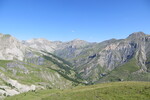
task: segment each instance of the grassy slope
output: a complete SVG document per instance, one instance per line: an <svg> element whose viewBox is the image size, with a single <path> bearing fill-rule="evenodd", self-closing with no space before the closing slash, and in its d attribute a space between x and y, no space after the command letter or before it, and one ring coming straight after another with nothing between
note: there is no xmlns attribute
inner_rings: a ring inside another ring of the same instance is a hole
<svg viewBox="0 0 150 100"><path fill-rule="evenodd" d="M47 64L47 68L51 69L51 70L55 71L60 74L60 75L66 79L71 81L76 84L77 83L78 84L83 82L79 82L83 80L82 79L81 80L79 76L78 78L78 76L72 68L72 65L68 62L50 53L47 54L51 55L59 60L63 62L64 63L60 63L56 60L48 56L44 56L45 59L49 61L50 61L54 62L52 63L58 66L58 68L53 68L48 65Z"/></svg>
<svg viewBox="0 0 150 100"><path fill-rule="evenodd" d="M6 76L11 78L12 79L16 80L21 83L24 84L32 85L31 84L39 85L39 83L40 83L44 84L42 83L44 82L49 85L53 88L60 88L58 87L64 88L64 85L68 85L69 88L71 86L71 82L66 79L60 75L60 78L57 74L57 72L46 67L44 66L46 65L37 65L30 63L31 64L19 61L15 61L0 60L0 67L5 69L5 71L4 71L0 69L0 72L4 73ZM8 63L16 63L18 62L19 65L22 65L29 70L29 73L27 74L21 72L25 72L19 68L15 67L12 68L15 69L17 71L16 74L13 74L13 71L8 69L7 66ZM0 85L5 84L5 82L0 80ZM49 60L49 65L50 65L57 66L55 65L51 62ZM19 64L19 62L21 63L23 64ZM52 84L55 83L55 85ZM52 78L51 80L49 79Z"/></svg>
<svg viewBox="0 0 150 100"><path fill-rule="evenodd" d="M33 84L38 85L45 85L52 88L57 88L72 87L72 85L77 85L81 82L78 82L83 80L78 79L76 74L72 68L72 65L68 62L52 54L48 53L47 52L48 56L39 54L40 53L34 52L32 53L35 54L39 56L44 58L43 64L41 65L40 66L38 62L39 58L37 57L25 58L25 61L18 61L16 60L12 61L4 60L0 60L0 72L4 73L6 76L11 78L12 79L16 80L21 83L23 84L27 84L29 85ZM9 63L11 63L11 65L17 64L15 66L11 67L7 67L8 62ZM6 83L0 80L0 85L4 84ZM25 73L25 72L27 69L28 73ZM24 69L22 69L23 67ZM26 70L24 70L25 68Z"/></svg>
<svg viewBox="0 0 150 100"><path fill-rule="evenodd" d="M52 90L54 89L48 90L43 90L35 92L31 92L25 93L11 97L6 98L6 100L149 100L150 98L150 82L116 82L112 83L106 83L94 85L88 86L77 87L72 89L62 90Z"/></svg>
<svg viewBox="0 0 150 100"><path fill-rule="evenodd" d="M118 67L112 71L107 75L104 77L100 79L101 80L97 82L99 83L100 82L104 82L111 81L109 82L118 81L122 81L120 80L129 81L150 81L150 74L148 73L143 73L137 74L139 73L133 73L139 70L140 68L141 67L137 65L135 58L134 58L132 59L128 62L119 67Z"/></svg>

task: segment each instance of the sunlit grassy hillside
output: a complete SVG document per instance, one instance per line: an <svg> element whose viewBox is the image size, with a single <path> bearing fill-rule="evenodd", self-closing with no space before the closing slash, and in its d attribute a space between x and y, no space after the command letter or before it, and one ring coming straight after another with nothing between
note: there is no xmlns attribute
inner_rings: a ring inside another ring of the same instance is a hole
<svg viewBox="0 0 150 100"><path fill-rule="evenodd" d="M115 82L111 83L106 83L94 85L88 86L82 86L70 89L62 90L56 90L52 89L48 90L43 90L32 92L25 93L11 97L6 98L6 100L150 100L150 82Z"/></svg>

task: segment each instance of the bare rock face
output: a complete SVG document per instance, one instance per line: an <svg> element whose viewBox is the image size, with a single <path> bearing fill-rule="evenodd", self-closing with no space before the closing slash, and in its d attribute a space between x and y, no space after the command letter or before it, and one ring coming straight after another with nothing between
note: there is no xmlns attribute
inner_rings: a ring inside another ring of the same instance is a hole
<svg viewBox="0 0 150 100"><path fill-rule="evenodd" d="M116 41L115 43L111 43L104 47L104 48L97 52L97 54L96 58L93 58L93 60L88 60L88 62L87 64L83 64L82 68L80 72L81 73L85 73L81 76L85 79L87 79L92 76L92 77L96 77L99 75L101 76L104 73L108 71L111 71L120 66L127 63L129 61L134 58L136 59L137 66L141 66L140 67L139 71L136 72L140 73L138 72L144 73L142 72L147 73L147 72L149 68L150 50L149 45L150 47L150 36L145 34L142 32L137 32L130 35L130 36L123 40ZM106 71L100 72L99 68L102 68ZM99 78L95 79L93 78L93 81L99 80ZM92 80L92 78L91 77L89 81ZM97 74L95 74L95 72L99 73ZM150 76L149 79L150 81ZM96 71L94 71L95 69ZM85 70L82 70L83 69Z"/></svg>
<svg viewBox="0 0 150 100"><path fill-rule="evenodd" d="M0 34L0 59L5 60L13 60L14 59L23 60L24 56L25 48L20 42L13 37L9 35L6 35Z"/></svg>
<svg viewBox="0 0 150 100"><path fill-rule="evenodd" d="M105 67L109 70L113 70L116 66L120 65L126 62L131 58L133 57L134 53L134 52L136 49L136 44L133 44L128 41L121 41L121 42L113 44L111 44L107 46L103 50L99 52L99 56L98 63L99 64L103 67Z"/></svg>
<svg viewBox="0 0 150 100"><path fill-rule="evenodd" d="M38 38L40 39L35 39L24 41L22 41L23 44L27 46L35 49L40 51L41 50L49 52L59 56L60 57L67 59L69 59L76 56L80 55L81 51L83 51L82 48L84 48L90 44L91 44L91 43L81 40L77 39L70 41L66 42L54 41L54 42L46 40L47 39Z"/></svg>
<svg viewBox="0 0 150 100"><path fill-rule="evenodd" d="M43 50L49 52L53 52L57 49L55 48L59 48L57 47L63 43L58 41L52 42L42 38L38 38L40 39L33 39L25 41L22 41L22 43L29 47L33 48L37 50Z"/></svg>
<svg viewBox="0 0 150 100"><path fill-rule="evenodd" d="M0 88L1 88L0 92L1 96L0 97L7 96L11 96L25 92L32 91L30 90L34 91L37 87L34 85L28 86L30 85L25 85L20 83L16 80L14 80L6 76L2 73L0 73L0 78L9 85L7 86L2 86L1 84Z"/></svg>
<svg viewBox="0 0 150 100"><path fill-rule="evenodd" d="M68 48L74 48L74 49L86 46L86 45L90 43L87 42L82 40L77 39L67 42L53 41L55 42L51 41L41 38L38 39L33 39L25 41L22 41L22 43L29 47L33 48L37 50L42 50L52 53L58 50L62 50Z"/></svg>

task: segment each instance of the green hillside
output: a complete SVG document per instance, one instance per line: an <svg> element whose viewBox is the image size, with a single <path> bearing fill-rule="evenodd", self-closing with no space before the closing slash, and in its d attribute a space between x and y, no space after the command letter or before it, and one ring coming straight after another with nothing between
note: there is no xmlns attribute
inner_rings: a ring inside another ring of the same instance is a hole
<svg viewBox="0 0 150 100"><path fill-rule="evenodd" d="M139 73L135 71L141 70L140 69L140 65L139 67L135 58L133 58L126 63L116 68L112 71L110 72L105 76L100 79L101 80L96 83L104 82L108 82L121 81L150 81L150 73L145 73L147 72Z"/></svg>
<svg viewBox="0 0 150 100"><path fill-rule="evenodd" d="M32 92L25 93L11 97L8 97L4 100L149 100L150 98L150 82L115 82L111 83L106 83L94 85L88 86L82 86L70 89L62 90L51 89L49 90L43 90Z"/></svg>
<svg viewBox="0 0 150 100"><path fill-rule="evenodd" d="M41 55L35 52L38 56L36 57L25 58L24 61L14 60L0 60L0 74L4 75L6 77L1 76L0 79L0 85L3 86L8 86L10 87L9 83L7 81L9 78L15 80L20 83L22 84L29 85L33 85L33 84L40 87L49 88L67 88L71 87L80 83L77 78L73 69L71 69L71 65L70 67L65 60L61 61L57 56L49 55Z"/></svg>

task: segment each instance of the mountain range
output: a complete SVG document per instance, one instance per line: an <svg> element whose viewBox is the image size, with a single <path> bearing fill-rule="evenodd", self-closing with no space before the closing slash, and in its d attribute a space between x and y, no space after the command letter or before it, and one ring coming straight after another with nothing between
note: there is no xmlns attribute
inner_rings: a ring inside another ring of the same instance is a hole
<svg viewBox="0 0 150 100"><path fill-rule="evenodd" d="M98 83L118 81L150 81L150 35L146 34L142 32L135 32L130 35L124 39L112 39L104 41L99 43L95 42L89 42L82 40L76 39L68 42L54 41L50 41L42 38L23 41L20 41L10 35L4 34L0 34L0 97L2 98L6 96L10 96L21 93L29 91L34 91L40 89L46 89L57 88L61 89L73 87L79 85L97 84Z"/></svg>

